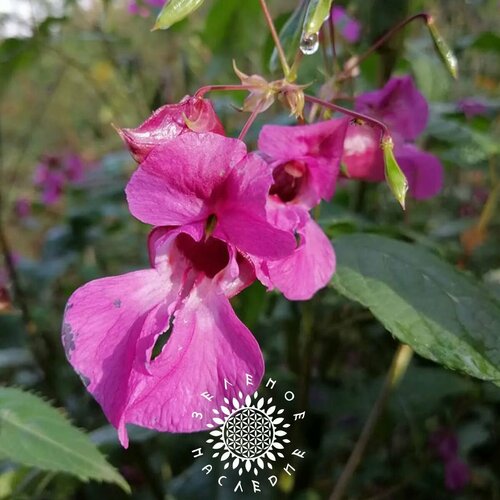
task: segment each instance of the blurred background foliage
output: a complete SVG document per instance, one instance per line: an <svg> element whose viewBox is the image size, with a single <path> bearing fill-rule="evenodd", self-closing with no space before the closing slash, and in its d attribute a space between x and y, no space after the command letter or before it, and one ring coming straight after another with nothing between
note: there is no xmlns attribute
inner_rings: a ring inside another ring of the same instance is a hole
<svg viewBox="0 0 500 500"><path fill-rule="evenodd" d="M257 0L207 0L203 8L168 31L150 32L155 15L132 15L120 0L85 1L17 0L13 9L0 9L0 177L2 230L18 275L23 308L8 301L16 292L1 265L0 346L0 382L34 390L65 410L75 424L86 431L130 483L134 498L235 498L233 491L217 487L214 475L205 476L190 452L205 436L166 435L137 429L131 433L131 448L125 452L101 412L67 362L59 341L62 310L70 293L86 281L143 267L147 261L145 242L148 228L131 218L122 191L135 166L111 125L132 127L142 122L153 108L175 101L207 84L238 83L231 66L234 59L242 71L272 77L269 67L272 45ZM363 25L359 44L338 43L339 57L344 61L365 48L398 21L423 9L431 12L460 59L460 80L452 81L437 58L424 25L413 23L362 64L361 73L348 89L354 93L381 86L390 74L410 73L431 103L431 122L420 142L440 157L446 168L446 186L440 197L416 204L413 200L403 215L383 185L341 184L332 203L323 207L320 222L331 237L357 232L375 232L424 245L477 278L500 298L500 220L494 204L498 195L499 73L498 1L494 0L339 0ZM324 290L309 304L291 303L255 284L234 300L238 314L255 334L266 356L267 375L299 393L298 404L309 412L295 439L308 452L291 479L283 474L276 488L261 494L263 498L327 499L377 396L397 344L368 311L339 296L333 289ZM500 499L500 388L462 376L419 358L414 360L376 428L363 462L350 484L348 498ZM79 482L78 478L0 462L0 498L95 499L125 496L116 486ZM33 179L38 164L48 155L77 154L86 166L82 180L66 183L56 203L47 204ZM445 485L445 465L429 441L444 428L458 444L458 454L467 466L470 479L458 492ZM247 117L236 110L244 96L234 93L210 94L229 134L236 135ZM325 81L321 51L303 61L299 81L318 89ZM248 139L254 142L262 122L289 123L286 111L276 105L251 129ZM288 18L296 2L271 0L269 4L279 28ZM308 336L301 315L307 307L313 321ZM467 112L469 99L482 106L480 113Z"/></svg>

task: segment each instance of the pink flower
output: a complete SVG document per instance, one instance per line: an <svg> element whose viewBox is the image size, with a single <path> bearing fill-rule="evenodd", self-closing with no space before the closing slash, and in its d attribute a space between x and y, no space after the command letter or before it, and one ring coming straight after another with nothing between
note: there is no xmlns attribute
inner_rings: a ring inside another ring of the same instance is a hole
<svg viewBox="0 0 500 500"><path fill-rule="evenodd" d="M210 101L201 98L185 96L180 103L172 105L166 105L158 109L139 127L133 129L123 128L118 131L136 161L141 164L154 147L187 132L213 132L221 135L225 135L224 129Z"/></svg>
<svg viewBox="0 0 500 500"><path fill-rule="evenodd" d="M317 205L321 199L329 200L333 195L338 174L342 149L348 122L344 119L335 119L310 125L300 126L290 126L268 125L264 126L259 136L258 147L272 167L274 181L270 193L284 202L299 204L309 209Z"/></svg>
<svg viewBox="0 0 500 500"><path fill-rule="evenodd" d="M349 16L344 7L335 5L333 8L331 13L333 21L336 27L340 32L343 38L350 43L355 43L359 40L361 31L361 24L355 19Z"/></svg>
<svg viewBox="0 0 500 500"><path fill-rule="evenodd" d="M305 126L264 126L259 137L259 149L271 165L274 182L271 187L268 208L269 217L273 224L285 231L292 231L297 237L297 247L291 255L272 261L261 259L257 261L257 273L260 280L270 289L277 287L289 300L307 300L328 283L335 270L335 255L330 242L316 222L310 216L307 210L317 205L323 199L328 200L333 196L348 121L336 119Z"/></svg>
<svg viewBox="0 0 500 500"><path fill-rule="evenodd" d="M143 222L161 226L152 231L149 241L151 269L94 281L77 290L69 300L64 318L63 342L68 358L119 433L122 444L127 447L126 422L173 433L203 430L212 417L211 409L241 391L246 395L256 389L263 374L263 360L257 343L247 328L238 320L228 300L256 279L249 254L272 260L292 253L295 247L293 235L272 226L266 219L265 202L272 179L267 164L256 155L248 154L244 143L212 133L186 133L155 147L137 169L126 189L130 211ZM168 330L171 334L160 354L152 360L153 348L160 335ZM252 377L254 386L246 386L246 373Z"/></svg>
<svg viewBox="0 0 500 500"><path fill-rule="evenodd" d="M268 165L255 154L248 154L244 142L212 133L197 134L188 133L155 147L140 165L126 188L127 197L131 213L141 221L156 226L177 226L190 227L195 238L200 241L208 225L214 225L211 233L214 237L233 244L247 254L276 259L290 254L296 246L292 235L276 230L266 219L265 205L267 192L272 181Z"/></svg>
<svg viewBox="0 0 500 500"><path fill-rule="evenodd" d="M421 151L412 143L424 130L428 121L428 105L424 97L415 86L410 76L391 79L381 90L364 93L357 97L355 107L356 111L381 120L389 127L395 144L395 156L409 182L409 190L412 196L418 199L424 199L434 196L441 190L443 182L443 168L437 157ZM346 168L346 177L373 182L380 182L384 180L384 162L380 144L380 131L369 126L352 123L348 129L344 146L344 154L342 160Z"/></svg>

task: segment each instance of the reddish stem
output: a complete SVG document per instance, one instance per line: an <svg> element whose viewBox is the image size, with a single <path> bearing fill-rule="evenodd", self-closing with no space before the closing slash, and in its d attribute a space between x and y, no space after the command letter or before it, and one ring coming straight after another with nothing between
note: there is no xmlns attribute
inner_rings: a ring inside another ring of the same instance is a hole
<svg viewBox="0 0 500 500"><path fill-rule="evenodd" d="M242 141L243 141L250 128L251 127L260 111L261 106L257 105L247 120L240 133L238 139Z"/></svg>
<svg viewBox="0 0 500 500"><path fill-rule="evenodd" d="M359 66L362 62L389 39L397 32L408 24L417 19L423 19L426 24L428 24L431 17L428 13L419 13L404 20L399 23L382 36L364 53L361 56L357 57L353 63L347 67L338 75L337 80L340 82L352 78L352 70Z"/></svg>
<svg viewBox="0 0 500 500"><path fill-rule="evenodd" d="M267 23L276 47L284 74L285 78L289 76L290 70L284 50L282 46L271 15L267 6L266 0L260 0L260 4L265 18Z"/></svg>
<svg viewBox="0 0 500 500"><path fill-rule="evenodd" d="M382 122L376 119L363 114L323 100L319 98L305 94L305 100L307 101L329 109L335 111L337 111L344 114L360 120L365 121L381 129L382 134L381 135L381 140L387 139L391 137L388 127Z"/></svg>

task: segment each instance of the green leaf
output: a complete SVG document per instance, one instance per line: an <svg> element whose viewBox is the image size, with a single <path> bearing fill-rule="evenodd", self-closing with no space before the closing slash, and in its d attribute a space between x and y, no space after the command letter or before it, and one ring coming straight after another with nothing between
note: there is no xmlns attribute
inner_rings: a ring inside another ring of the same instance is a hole
<svg viewBox="0 0 500 500"><path fill-rule="evenodd" d="M153 30L160 29L166 29L170 27L174 24L182 20L200 7L204 2L204 0L172 0L164 5L156 20Z"/></svg>
<svg viewBox="0 0 500 500"><path fill-rule="evenodd" d="M51 471L71 473L85 482L90 479L118 484L125 491L130 493L130 487L123 477L109 464L97 448L83 432L73 426L63 414L35 395L13 388L0 387L0 458L7 459L25 465Z"/></svg>
<svg viewBox="0 0 500 500"><path fill-rule="evenodd" d="M483 32L475 39L471 46L473 48L485 52L500 52L500 37L498 34L491 32Z"/></svg>
<svg viewBox="0 0 500 500"><path fill-rule="evenodd" d="M413 245L374 235L357 234L344 236L334 241L337 259L337 270L331 283L339 293L366 306L383 325L390 332L402 342L409 345L422 356L452 369L460 370L480 379L491 381L500 386L500 304L488 294L483 287L424 249Z"/></svg>

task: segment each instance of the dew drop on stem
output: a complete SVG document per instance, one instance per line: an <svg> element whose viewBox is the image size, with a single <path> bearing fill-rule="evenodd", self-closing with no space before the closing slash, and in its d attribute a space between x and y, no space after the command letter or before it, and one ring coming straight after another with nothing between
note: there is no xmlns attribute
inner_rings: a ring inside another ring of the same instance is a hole
<svg viewBox="0 0 500 500"><path fill-rule="evenodd" d="M302 38L300 44L300 49L304 55L312 55L318 50L319 46L319 33L313 33L311 34L305 34Z"/></svg>

